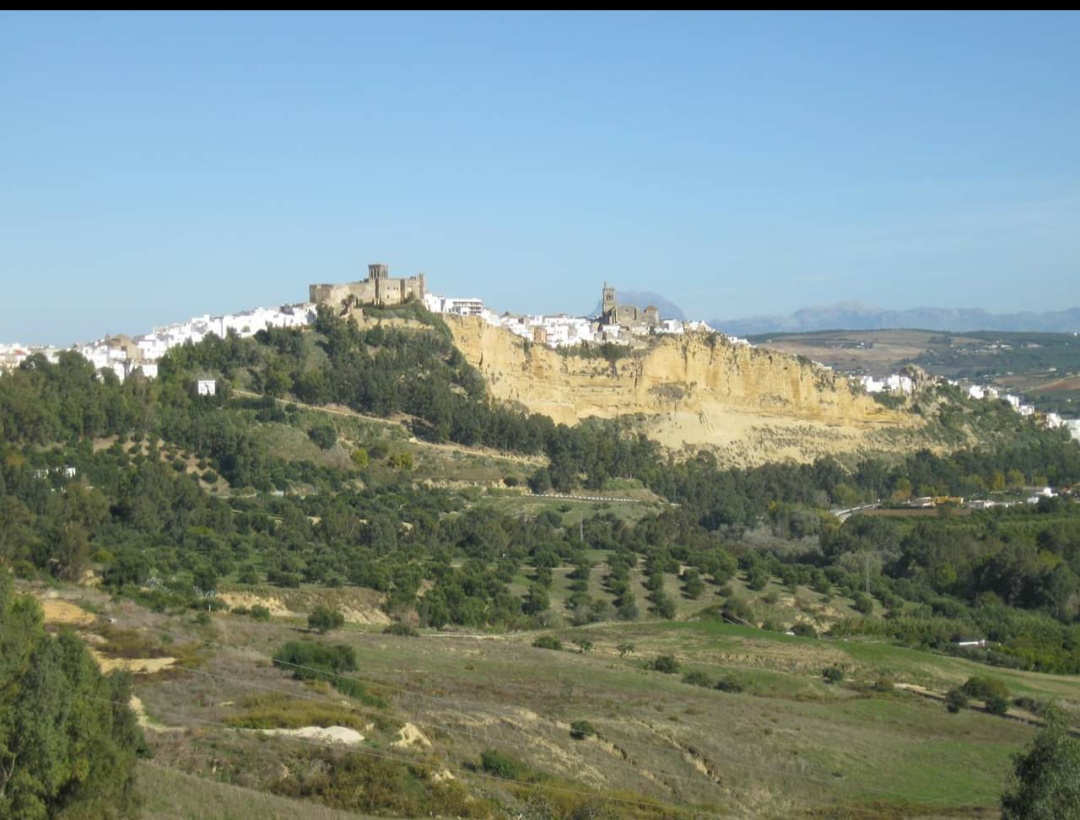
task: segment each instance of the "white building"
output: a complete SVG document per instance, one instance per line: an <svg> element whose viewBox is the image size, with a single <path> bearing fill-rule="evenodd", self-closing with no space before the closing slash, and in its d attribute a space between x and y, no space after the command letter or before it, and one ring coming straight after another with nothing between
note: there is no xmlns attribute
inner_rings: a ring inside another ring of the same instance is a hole
<svg viewBox="0 0 1080 820"><path fill-rule="evenodd" d="M201 379L197 381L197 394L200 396L214 396L216 393L216 379Z"/></svg>

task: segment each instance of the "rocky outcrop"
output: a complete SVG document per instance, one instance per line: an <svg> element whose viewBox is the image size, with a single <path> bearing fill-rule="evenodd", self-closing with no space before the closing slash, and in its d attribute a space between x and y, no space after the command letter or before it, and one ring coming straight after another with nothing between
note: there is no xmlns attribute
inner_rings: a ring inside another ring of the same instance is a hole
<svg viewBox="0 0 1080 820"><path fill-rule="evenodd" d="M530 344L506 330L469 317L447 319L457 345L467 360L482 372L492 397L571 425L585 418L641 417L642 429L669 449L709 447L728 463L751 464L780 459L810 460L823 454L889 447L877 432L918 427L920 419L884 408L843 377L805 359L727 342L723 336L712 334L653 337L644 348L617 360L566 355L537 344Z"/></svg>

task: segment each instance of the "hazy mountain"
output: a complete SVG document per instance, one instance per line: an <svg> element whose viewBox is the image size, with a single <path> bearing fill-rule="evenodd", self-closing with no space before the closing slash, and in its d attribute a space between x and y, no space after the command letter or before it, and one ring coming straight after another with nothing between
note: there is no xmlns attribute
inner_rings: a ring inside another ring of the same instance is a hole
<svg viewBox="0 0 1080 820"><path fill-rule="evenodd" d="M911 328L957 332L984 330L1049 332L1080 332L1080 308L1049 312L1024 312L1005 314L993 314L981 309L945 308L918 308L898 311L882 309L857 303L846 302L829 306L805 308L791 314L710 321L710 325L726 333L741 336L765 333L802 332L834 329L857 330L873 330L895 328Z"/></svg>
<svg viewBox="0 0 1080 820"><path fill-rule="evenodd" d="M630 291L616 290L616 299L619 304L630 304L643 309L651 305L657 307L661 318L666 319L686 320L684 313L678 306L656 293L645 291ZM602 309L602 303L599 299L589 316L596 316L600 314Z"/></svg>

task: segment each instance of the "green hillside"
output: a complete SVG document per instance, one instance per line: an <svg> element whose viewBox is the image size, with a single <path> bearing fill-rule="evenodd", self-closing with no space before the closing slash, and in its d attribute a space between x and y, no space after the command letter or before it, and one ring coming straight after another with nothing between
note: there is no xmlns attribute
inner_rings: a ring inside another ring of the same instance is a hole
<svg viewBox="0 0 1080 820"><path fill-rule="evenodd" d="M921 397L911 411L926 414L941 451L724 470L708 452L676 458L617 422L589 422L572 428L488 402L481 378L453 347L436 317L409 305L361 327L324 311L311 331L278 330L175 348L162 362L159 379L117 381L68 352L54 365L37 356L0 380L0 563L43 602L46 627L74 626L104 666L132 669L145 735L136 788L148 817L284 817L300 799L334 810L390 816L981 816L996 807L1012 762L1053 700L1073 715L1079 707L1080 508L1067 496L974 512L949 505L916 517L898 506L915 496L1025 500L1031 485L1069 486L1080 480L1080 449L1066 436L946 389ZM356 745L266 732L338 726ZM897 506L897 516L833 514L869 502ZM944 698L971 679L968 707L950 714ZM998 680L1005 713L977 681ZM201 378L216 379L216 396L196 395ZM325 631L308 616L325 606ZM985 646L959 647L959 639L984 639Z"/></svg>

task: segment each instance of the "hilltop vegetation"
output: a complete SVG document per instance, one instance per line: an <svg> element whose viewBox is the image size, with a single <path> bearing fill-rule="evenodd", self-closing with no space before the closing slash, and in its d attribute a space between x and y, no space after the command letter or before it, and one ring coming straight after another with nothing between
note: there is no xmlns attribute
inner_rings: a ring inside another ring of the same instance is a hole
<svg viewBox="0 0 1080 820"><path fill-rule="evenodd" d="M569 427L489 401L482 381L434 318L408 307L424 327L357 326L323 310L313 331L264 331L251 340L213 338L169 352L155 381L98 377L82 358L66 352L55 365L35 356L0 381L0 562L26 582L82 581L91 570L114 601L136 602L148 650L166 654L181 629L194 641L179 675L141 688L148 710L211 721L215 754L236 784L352 810L483 815L497 806L546 805L549 817L586 810L562 793L597 785L608 808L626 800L642 816L668 816L673 807L752 807L718 772L729 756L692 732L668 731L645 715L657 691L722 721L757 697L777 699L824 731L838 688L820 679L823 667L847 668L847 683L860 686L896 671L943 689L990 666L1037 699L1075 694L1041 682L1032 672L1080 673L1080 507L1064 499L1004 510L914 518L834 517L830 509L917 496L1015 496L1028 484L1080 482L1080 450L1064 435L944 390L918 400L953 452L725 469L710 452L677 458L620 422L596 420ZM339 725L363 732L372 751L392 743L409 708L435 725L474 734L473 740L437 734L430 759L385 760L275 745L259 755L237 730ZM527 747L502 741L472 710L504 701L540 715L550 754L509 761L482 752ZM199 739L157 732L150 741L162 763L206 775L208 747ZM883 692L843 689L853 733L864 708L903 722L928 705L889 700ZM964 716L968 730L987 733L987 768L999 782L1020 729L999 730ZM867 658L911 658L881 642L960 655L928 675ZM545 679L536 629L564 648L548 682L571 687L562 707L528 678ZM362 632L344 609L363 595L375 601L398 634ZM452 626L501 636L499 645L462 655L438 631ZM759 780L770 812L803 805L772 776ZM330 787L335 782L380 784L384 797L361 804ZM818 739L802 750L816 762L790 766L832 782ZM770 655L755 673L760 639L775 647L805 647L805 660ZM823 784L813 800L864 803L871 797ZM612 756L635 772L579 769L588 756ZM195 697L200 662L226 691ZM300 600L307 612L271 616L270 601ZM642 700L624 723L611 705L629 694ZM674 780L654 771L672 765L658 745L689 767ZM449 690L469 703L436 707L429 699ZM994 803L988 780L978 781L974 806ZM548 489L622 502L545 498ZM296 628L331 633L317 642L296 643ZM990 647L958 650L955 638L989 639ZM197 395L196 379L216 378L216 396ZM816 635L878 640L827 645ZM297 775L274 778L272 758ZM247 602L227 615L226 593ZM270 686L260 694L228 679ZM441 767L468 783L448 786Z"/></svg>

